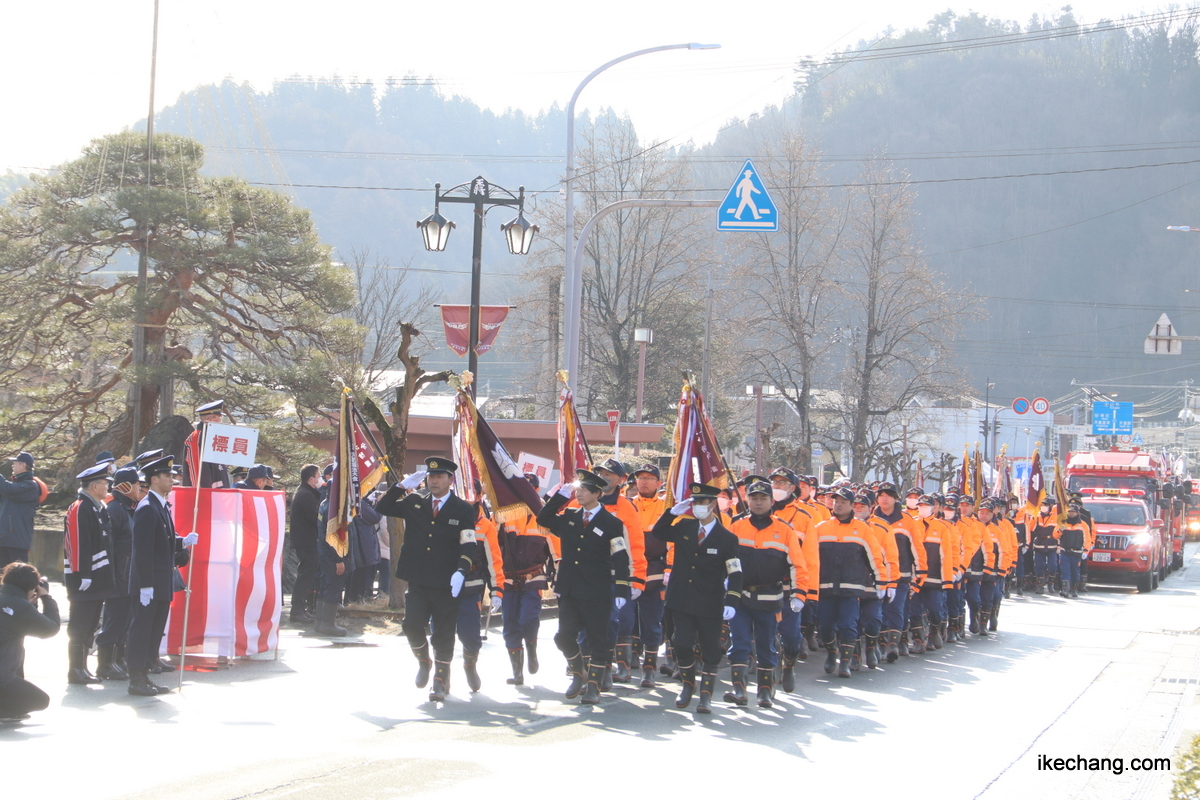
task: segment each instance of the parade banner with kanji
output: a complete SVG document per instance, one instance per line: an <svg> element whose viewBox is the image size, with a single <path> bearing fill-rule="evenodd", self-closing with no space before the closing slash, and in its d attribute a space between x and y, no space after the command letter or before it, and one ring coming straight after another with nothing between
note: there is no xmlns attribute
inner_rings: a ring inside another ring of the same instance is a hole
<svg viewBox="0 0 1200 800"><path fill-rule="evenodd" d="M717 438L705 411L703 397L688 379L684 384L679 404L678 416L673 439L674 453L668 473L667 488L669 505L691 496L689 483L696 481L722 488L730 485L729 472L718 449Z"/></svg>
<svg viewBox="0 0 1200 800"><path fill-rule="evenodd" d="M461 496L471 501L478 499L474 486L477 480L484 495L490 504L495 521L500 523L516 520L523 520L530 514L536 515L543 505L539 496L488 424L481 416L465 388L459 388L455 403L454 421L452 435L453 454L460 467L456 474L456 489Z"/></svg>
<svg viewBox="0 0 1200 800"><path fill-rule="evenodd" d="M465 356L469 350L470 305L441 305L440 309L447 345L460 357ZM510 310L510 306L480 306L478 339L475 351L477 355L482 355L491 349Z"/></svg>
<svg viewBox="0 0 1200 800"><path fill-rule="evenodd" d="M560 400L557 427L560 479L564 484L573 481L577 469L586 469L591 462L591 455L574 404L573 395L568 385L568 377L566 371L560 371L557 376L562 386L560 390Z"/></svg>
<svg viewBox="0 0 1200 800"><path fill-rule="evenodd" d="M1038 449L1034 449L1029 474L1025 487L1026 515L1035 516L1040 512L1040 507L1045 495L1044 479L1040 454Z"/></svg>
<svg viewBox="0 0 1200 800"><path fill-rule="evenodd" d="M205 423L202 430L201 455L201 462L250 468L255 464L258 430L254 428L218 423Z"/></svg>
<svg viewBox="0 0 1200 800"><path fill-rule="evenodd" d="M272 651L277 647L282 605L282 559L285 517L284 492L186 488L176 487L170 497L176 530L189 530L195 508L199 542L192 548L189 565L180 569L192 592L187 628L187 653L232 657L243 657ZM181 653L186 592L177 592L173 597L162 653Z"/></svg>
<svg viewBox="0 0 1200 800"><path fill-rule="evenodd" d="M326 541L342 558L349 552L348 532L352 519L357 516L359 500L371 492L383 477L387 469L385 461L366 424L357 409L348 388L342 393L337 444L335 448L335 467L330 479L329 502L326 536Z"/></svg>

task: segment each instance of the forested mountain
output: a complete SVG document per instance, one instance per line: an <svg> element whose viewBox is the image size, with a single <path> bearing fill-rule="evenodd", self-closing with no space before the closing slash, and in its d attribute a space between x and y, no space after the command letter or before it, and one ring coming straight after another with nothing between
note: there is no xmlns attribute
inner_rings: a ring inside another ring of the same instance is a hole
<svg viewBox="0 0 1200 800"><path fill-rule="evenodd" d="M856 181L867 156L883 156L910 179L916 193L914 231L928 263L958 291L982 295L980 310L965 325L965 339L953 348L981 391L985 378L998 384L991 397L1066 396L1072 380L1170 384L1189 376L1180 359L1140 355L1141 340L1162 310L1186 333L1200 334L1200 239L1165 231L1167 224L1200 224L1200 74L1194 18L1156 19L1150 25L1077 27L1068 10L1060 17L1021 24L947 12L920 29L864 43L826 62L799 64L798 94L782 107L728 127L713 143L690 154L695 176L693 190L724 191L741 158L750 155L773 119L798 120L819 154L822 186L843 187ZM312 210L319 232L344 260L363 248L382 263L443 271L444 300L465 302L470 255L469 213L446 213L460 225L445 254L424 253L414 223L432 211L432 184L447 186L481 175L514 191L521 183L534 192L532 213L561 202L556 185L562 171L564 115L557 107L533 117L519 112L493 113L414 80L382 87L350 81L292 79L263 94L231 83L191 91L160 115L158 128L194 137L207 146L207 170L292 187L297 201ZM505 252L497 227L510 214L502 209L489 215L484 254L484 301L512 302L527 288L512 278L525 264ZM490 371L510 375L501 392L519 388L517 363L541 355L520 352L505 335ZM436 364L459 367L463 362L446 356ZM1124 388L1120 399L1141 399Z"/></svg>

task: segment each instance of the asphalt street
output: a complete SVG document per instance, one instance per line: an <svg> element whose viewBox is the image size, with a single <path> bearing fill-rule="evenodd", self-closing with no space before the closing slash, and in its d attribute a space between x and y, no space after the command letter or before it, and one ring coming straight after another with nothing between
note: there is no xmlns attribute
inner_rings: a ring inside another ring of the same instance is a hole
<svg viewBox="0 0 1200 800"><path fill-rule="evenodd" d="M414 662L403 638L373 634L346 643L307 637L285 628L278 660L244 661L214 672L187 672L184 693L146 699L127 696L124 684L67 687L65 636L30 643L26 675L52 695L51 708L19 726L0 727L0 751L8 796L222 800L226 798L383 798L495 793L665 796L682 791L729 792L784 791L997 798L1166 798L1174 776L1177 747L1200 731L1195 691L1200 677L1200 546L1189 544L1185 566L1150 595L1127 588L1095 588L1079 600L1015 596L1002 606L999 634L857 673L847 681L824 675L817 655L798 667L796 694L782 696L775 709L733 708L718 700L710 719L674 709L675 682L663 681L655 691L621 685L596 708L563 700L564 663L553 647L554 619L542 622L542 670L521 688L505 685L509 662L496 625L482 655L483 691L471 696L456 660L451 698L436 707L413 684ZM1039 770L1040 759L1122 759L1123 770ZM1130 759L1170 757L1173 770L1133 770Z"/></svg>

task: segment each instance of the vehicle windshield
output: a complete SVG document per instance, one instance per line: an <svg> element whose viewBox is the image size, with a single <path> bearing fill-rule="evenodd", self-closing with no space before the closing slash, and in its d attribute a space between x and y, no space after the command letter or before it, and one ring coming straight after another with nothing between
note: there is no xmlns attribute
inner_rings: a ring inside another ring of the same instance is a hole
<svg viewBox="0 0 1200 800"><path fill-rule="evenodd" d="M1140 503L1085 503L1086 509L1091 513L1094 523L1099 524L1115 525L1144 526L1146 522L1145 509Z"/></svg>
<svg viewBox="0 0 1200 800"><path fill-rule="evenodd" d="M1085 488L1140 490L1149 494L1148 489L1147 479L1135 476L1071 475L1068 481L1068 490L1073 491L1081 491Z"/></svg>

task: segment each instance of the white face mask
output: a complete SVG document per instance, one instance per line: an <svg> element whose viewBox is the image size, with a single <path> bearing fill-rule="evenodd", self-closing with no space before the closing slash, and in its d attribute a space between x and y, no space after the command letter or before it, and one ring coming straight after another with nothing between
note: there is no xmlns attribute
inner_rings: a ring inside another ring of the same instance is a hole
<svg viewBox="0 0 1200 800"><path fill-rule="evenodd" d="M772 492L773 499L777 502L781 502L789 498L792 494L791 490L775 488Z"/></svg>
<svg viewBox="0 0 1200 800"><path fill-rule="evenodd" d="M918 508L919 516L922 518L928 518L932 515L933 507L929 505L919 505Z"/></svg>
<svg viewBox="0 0 1200 800"><path fill-rule="evenodd" d="M914 509L918 507L918 498L914 497L908 497L905 502L908 509Z"/></svg>
<svg viewBox="0 0 1200 800"><path fill-rule="evenodd" d="M691 510L694 517L699 520L704 520L710 517L712 512L712 508L710 504L706 504L698 505L693 503Z"/></svg>

